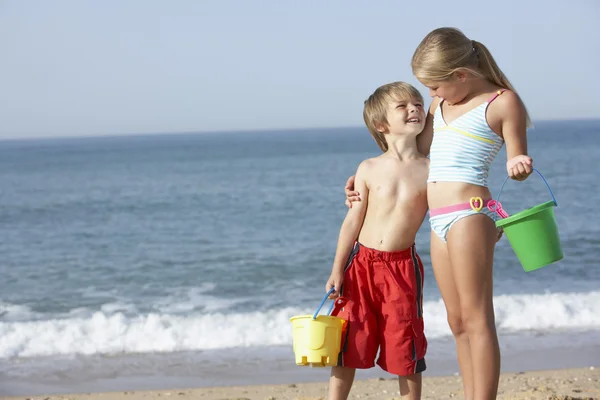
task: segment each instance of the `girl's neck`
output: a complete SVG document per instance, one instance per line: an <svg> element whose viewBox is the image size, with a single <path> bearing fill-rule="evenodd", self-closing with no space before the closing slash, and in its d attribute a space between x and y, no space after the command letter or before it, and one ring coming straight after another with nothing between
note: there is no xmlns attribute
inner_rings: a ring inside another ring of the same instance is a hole
<svg viewBox="0 0 600 400"><path fill-rule="evenodd" d="M465 104L484 93L490 92L496 89L494 85L486 79L482 78L472 78L469 82L468 92L464 98L459 102L453 104L456 105L460 105Z"/></svg>

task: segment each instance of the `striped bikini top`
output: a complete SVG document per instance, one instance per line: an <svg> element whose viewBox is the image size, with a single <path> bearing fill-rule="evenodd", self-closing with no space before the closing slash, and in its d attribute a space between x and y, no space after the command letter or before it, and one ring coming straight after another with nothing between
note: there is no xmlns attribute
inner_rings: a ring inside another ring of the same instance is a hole
<svg viewBox="0 0 600 400"><path fill-rule="evenodd" d="M434 114L433 127L434 131L433 140L430 151L430 169L427 182L463 182L475 185L487 187L487 183L490 166L504 143L503 139L489 128L486 118L486 111L488 106L496 97L504 92L504 90L498 92L488 101L460 116L450 124L446 124L441 111L443 99L439 104Z"/></svg>

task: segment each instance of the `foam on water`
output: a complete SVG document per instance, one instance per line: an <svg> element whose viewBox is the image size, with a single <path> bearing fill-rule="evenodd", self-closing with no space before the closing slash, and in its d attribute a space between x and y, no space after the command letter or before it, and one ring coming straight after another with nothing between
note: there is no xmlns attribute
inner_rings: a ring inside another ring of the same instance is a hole
<svg viewBox="0 0 600 400"><path fill-rule="evenodd" d="M122 305L108 304L99 311L79 309L73 311L70 316L44 319L27 320L33 313L25 307L2 303L0 309L4 319L0 324L0 358L29 357L65 355L103 355L202 350L242 347L254 347L292 344L290 316L311 314L315 310L290 307L274 309L262 312L230 313L222 311L183 314L155 313L133 315L122 311L128 307ZM495 302L498 328L500 332L513 333L528 331L551 333L569 330L600 329L600 291L585 293L551 293L536 295L505 295L496 297ZM451 334L447 324L445 311L442 300L425 302L426 333L429 338L442 338ZM186 309L173 304L172 309Z"/></svg>

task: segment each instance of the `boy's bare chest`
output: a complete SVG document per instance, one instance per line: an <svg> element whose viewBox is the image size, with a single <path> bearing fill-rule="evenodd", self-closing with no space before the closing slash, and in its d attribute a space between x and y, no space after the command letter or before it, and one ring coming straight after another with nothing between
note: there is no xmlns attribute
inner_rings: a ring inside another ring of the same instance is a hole
<svg viewBox="0 0 600 400"><path fill-rule="evenodd" d="M370 191L379 198L384 198L408 200L414 199L426 196L427 189L426 185L427 173L427 169L414 169L406 171L398 171L383 173L373 179Z"/></svg>

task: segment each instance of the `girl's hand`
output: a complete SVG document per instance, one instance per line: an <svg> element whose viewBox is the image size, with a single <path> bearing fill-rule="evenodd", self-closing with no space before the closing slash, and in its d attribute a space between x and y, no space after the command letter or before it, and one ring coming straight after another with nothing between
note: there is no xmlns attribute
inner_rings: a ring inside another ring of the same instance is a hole
<svg viewBox="0 0 600 400"><path fill-rule="evenodd" d="M513 180L522 181L526 179L533 171L533 162L532 158L526 155L519 155L509 159L506 165L507 167L508 176Z"/></svg>
<svg viewBox="0 0 600 400"><path fill-rule="evenodd" d="M360 201L360 195L358 192L354 191L354 184L355 176L352 176L348 178L345 187L346 200L345 203L349 209L350 208L352 207L352 202L356 201Z"/></svg>
<svg viewBox="0 0 600 400"><path fill-rule="evenodd" d="M340 296L340 292L341 286L343 282L343 271L339 271L333 270L331 275L326 284L325 290L327 294L332 288L336 289L329 295L329 299L334 299Z"/></svg>

